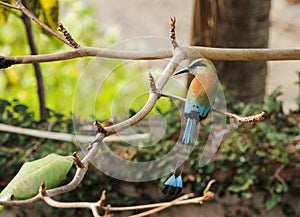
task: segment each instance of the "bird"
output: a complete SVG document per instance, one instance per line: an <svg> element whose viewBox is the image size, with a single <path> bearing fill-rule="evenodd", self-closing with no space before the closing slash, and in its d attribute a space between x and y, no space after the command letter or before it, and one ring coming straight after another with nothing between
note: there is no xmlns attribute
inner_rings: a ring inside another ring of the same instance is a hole
<svg viewBox="0 0 300 217"><path fill-rule="evenodd" d="M186 121L184 132L181 141L183 150L185 150L185 153L189 152L190 147L194 145L193 141L196 131L197 123L207 118L207 117L211 111L218 89L218 84L217 71L213 63L208 59L204 58L200 58L195 60L187 67L179 71L175 72L174 76L185 73L190 73L195 76L191 82L187 94L184 109L184 114ZM183 187L182 176L182 166L180 171L177 171L179 166L183 164L182 156L177 156L177 162L173 174L165 181L162 193L166 195L177 195L181 193Z"/></svg>

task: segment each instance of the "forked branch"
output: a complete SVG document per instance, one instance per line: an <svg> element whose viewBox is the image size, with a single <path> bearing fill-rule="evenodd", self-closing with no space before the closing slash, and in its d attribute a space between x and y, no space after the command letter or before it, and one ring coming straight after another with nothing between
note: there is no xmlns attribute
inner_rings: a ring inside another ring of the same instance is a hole
<svg viewBox="0 0 300 217"><path fill-rule="evenodd" d="M171 58L167 65L155 83L153 76L149 75L150 88L148 100L142 109L129 119L111 126L104 128L96 122L95 123L98 132L84 158L81 161L75 154L74 157L77 167L76 173L72 180L68 184L52 189L47 190L42 186L39 194L30 199L21 201L0 202L3 205L28 205L41 200L54 207L65 208L87 208L92 210L94 216L100 216L97 209L104 209L107 213L119 211L149 209L151 209L134 216L139 217L151 214L159 211L171 206L195 203L202 203L213 198L214 194L209 189L212 182L209 183L208 186L201 197L192 198L193 194L184 195L170 202L126 207L118 207L104 206L105 197L94 203L86 202L60 202L56 201L51 197L68 192L76 188L82 181L87 171L90 162L98 152L99 148L105 137L124 130L136 124L145 118L151 111L161 96L182 100L180 97L167 95L162 93L165 86L177 67L183 60L193 58L206 57L210 59L243 60L300 60L300 49L231 49L211 48L187 46L179 45L176 40L175 29L175 25L176 19L172 17L170 25L170 36L173 49L147 52L127 51L113 50L90 47L79 46L61 25L61 29L66 37L65 39L43 23L24 7L20 1L15 0L17 6L9 6L0 1L0 4L15 9L19 10L61 41L75 49L70 51L53 54L29 56L0 57L0 68L5 68L14 64L25 64L39 62L59 61L81 57L93 56L110 58L129 59L154 59ZM236 115L214 109L215 111L236 119L241 122L257 121L263 119L264 113L251 117L244 118Z"/></svg>

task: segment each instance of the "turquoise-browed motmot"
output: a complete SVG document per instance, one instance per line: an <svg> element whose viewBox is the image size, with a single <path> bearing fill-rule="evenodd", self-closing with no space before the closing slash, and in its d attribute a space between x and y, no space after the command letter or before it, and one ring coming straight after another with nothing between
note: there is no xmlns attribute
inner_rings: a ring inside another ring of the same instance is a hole
<svg viewBox="0 0 300 217"><path fill-rule="evenodd" d="M218 89L218 85L217 72L215 67L211 61L205 58L201 58L194 61L187 67L173 74L176 75L189 72L195 76L190 84L187 94L184 110L184 114L186 119L186 124L184 132L182 138L182 145L189 150L189 147L193 145L193 139L195 134L197 123L206 118L211 111L212 103L213 105ZM172 195L177 195L181 192L183 184L182 183L182 168L178 175L176 173L178 166L179 159L178 158L176 167L172 176L164 183L164 187L161 191L165 194Z"/></svg>

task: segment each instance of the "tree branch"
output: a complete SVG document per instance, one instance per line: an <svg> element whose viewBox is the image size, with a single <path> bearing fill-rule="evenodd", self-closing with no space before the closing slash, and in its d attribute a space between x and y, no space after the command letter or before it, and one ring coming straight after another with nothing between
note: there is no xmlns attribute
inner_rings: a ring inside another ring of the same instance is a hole
<svg viewBox="0 0 300 217"><path fill-rule="evenodd" d="M20 9L16 6L10 4L6 2L0 1L0 5L13 9L19 10Z"/></svg>
<svg viewBox="0 0 300 217"><path fill-rule="evenodd" d="M243 123L247 123L259 121L265 120L264 119L266 115L264 111L261 112L261 113L245 117L242 117L236 114L235 114L225 111L214 108L212 108L213 111L226 116L230 118L233 118L237 120L238 122ZM184 102L186 101L186 99L181 97L169 94L161 93L161 96L166 97L172 99L178 100Z"/></svg>
<svg viewBox="0 0 300 217"><path fill-rule="evenodd" d="M172 75L180 62L183 60L183 56L181 52L178 52L181 50L175 50L174 55L168 63L168 64L162 73L155 85L159 91L157 92L150 91L148 99L146 103L142 109L133 116L130 118L120 123L105 128L107 135L110 135L124 130L131 126L135 125L147 116L155 105L157 101L160 97L160 93L161 91L164 87L168 80ZM151 83L151 78L150 80L150 85Z"/></svg>
<svg viewBox="0 0 300 217"><path fill-rule="evenodd" d="M46 120L46 108L45 91L43 77L41 68L39 63L33 63L35 75L37 83L37 93L39 102L40 120ZM21 17L25 27L26 31L27 39L30 47L31 53L31 55L37 55L38 53L34 38L32 31L32 27L30 19L23 12ZM27 0L22 0L24 5L28 6L28 4Z"/></svg>
<svg viewBox="0 0 300 217"><path fill-rule="evenodd" d="M64 43L72 47L72 46L67 39L64 38L57 33L44 23L41 21L32 13L18 0L15 0L17 7L10 7L16 9L17 9L23 12L22 13L35 22L52 35L57 38Z"/></svg>
<svg viewBox="0 0 300 217"><path fill-rule="evenodd" d="M170 95L162 94L162 90L174 72L180 62L185 59L204 57L215 60L241 60L250 61L257 60L261 61L272 60L300 60L300 49L235 49L213 48L186 46L179 45L176 40L175 29L175 18L171 20L170 29L170 36L173 50L163 50L146 52L132 51L114 50L91 47L80 47L70 51L53 54L24 56L6 57L0 57L0 68L5 68L14 64L22 64L46 62L66 60L81 57L99 57L125 59L156 59L171 58L156 83L151 75L149 78L151 88L150 88L148 100L142 109L132 117L124 121L99 131L90 148L85 156L82 160L77 159L77 168L76 173L73 178L68 184L48 190L42 188L39 194L31 199L18 201L0 202L3 205L28 205L38 201L42 200L51 206L62 208L87 208L92 210L94 216L99 216L97 208L101 208L107 211L120 211L146 209L153 209L135 216L143 216L154 213L171 206L196 203L201 204L206 201L212 199L214 195L209 189L212 182L210 182L205 190L202 197L191 198L192 194L185 195L170 202L135 206L125 207L117 207L103 206L103 202L89 203L91 202L59 202L52 199L53 196L68 192L76 188L82 181L88 169L89 163L96 155L105 137L121 131L136 124L142 120L148 115L155 105L158 99L162 96L170 97ZM59 35L54 31L36 18L33 14L24 7L20 1L16 0L17 8L47 31L71 47L75 47L76 43L70 43L71 39L67 40ZM236 115L214 109L214 111L219 112L229 117L238 119ZM68 136L55 133L55 136ZM75 139L68 134L69 139ZM173 98L180 99L180 97L173 96ZM256 121L257 119L246 119Z"/></svg>
<svg viewBox="0 0 300 217"><path fill-rule="evenodd" d="M145 52L141 51L115 50L93 47L81 46L80 48L73 50L51 54L43 54L32 56L0 56L0 68L4 68L9 67L4 65L3 61L9 61L13 62L9 66L16 64L25 64L59 61L85 57L97 57L121 59L142 60L150 60L170 58L172 57L172 50L164 49L166 50L158 50ZM241 61L268 61L291 60L300 60L300 49L296 48L292 49L255 49L219 48L207 47L185 46L185 47L188 52L185 53L187 59L190 58L194 58L205 57L212 60Z"/></svg>
<svg viewBox="0 0 300 217"><path fill-rule="evenodd" d="M61 141L71 142L75 144L78 142L87 143L95 139L95 136L77 135L70 134L57 132L44 131L40 130L25 128L17 127L0 123L0 131L4 132L15 133L25 135L42 138ZM124 140L128 141L145 140L150 138L150 134L148 132L144 134L123 135L119 136L117 135L113 135L104 138L104 142L115 142Z"/></svg>
<svg viewBox="0 0 300 217"><path fill-rule="evenodd" d="M38 197L51 207L62 208L86 208L92 210L93 214L96 212L98 216L98 208L105 210L113 211L117 212L124 211L130 211L139 210L150 209L150 210L140 213L136 215L131 215L131 217L140 217L156 213L171 206L183 205L192 204L202 204L206 201L213 199L214 193L210 191L210 187L216 180L211 180L207 185L203 192L203 196L199 197L191 198L195 195L192 193L181 196L172 201L168 202L149 204L133 206L121 207L112 207L109 205L103 207L103 203L99 203L100 200L96 202L60 202L55 200L49 196L46 190L42 186ZM102 195L103 197L103 192Z"/></svg>

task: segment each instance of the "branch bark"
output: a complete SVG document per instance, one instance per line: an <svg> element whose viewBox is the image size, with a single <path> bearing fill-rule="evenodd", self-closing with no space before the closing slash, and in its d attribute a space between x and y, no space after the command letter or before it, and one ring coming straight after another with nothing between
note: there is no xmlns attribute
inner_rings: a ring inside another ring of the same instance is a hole
<svg viewBox="0 0 300 217"><path fill-rule="evenodd" d="M150 60L170 58L174 55L171 49L160 50L144 52L137 51L115 50L100 48L83 46L77 49L51 54L43 54L32 56L0 56L0 68L4 68L9 66L3 66L3 61L12 61L11 65L16 64L24 64L48 62L60 61L85 57L94 57L113 58L120 59L143 60ZM242 61L269 61L292 60L300 60L300 48L288 49L248 49L226 48L201 47L199 46L184 46L190 50L190 52L186 53L186 58L195 58L204 57L213 60Z"/></svg>
<svg viewBox="0 0 300 217"><path fill-rule="evenodd" d="M95 139L95 136L77 135L70 134L57 132L44 131L40 130L25 128L18 127L4 124L0 123L0 132L5 132L14 133L31 136L40 138L44 138L54 140L62 141L71 142L75 144L78 142L87 143ZM145 134L122 135L123 136L113 135L104 138L104 142L114 142L126 140L126 141L145 140L150 138L150 134L148 133L143 133Z"/></svg>

